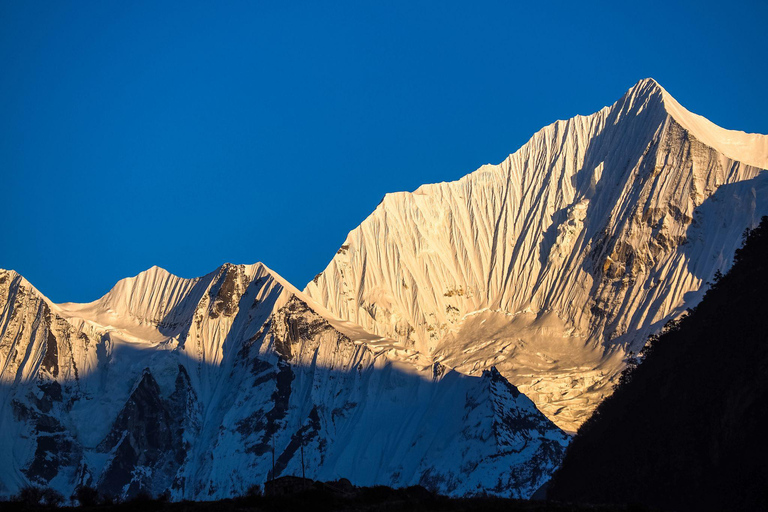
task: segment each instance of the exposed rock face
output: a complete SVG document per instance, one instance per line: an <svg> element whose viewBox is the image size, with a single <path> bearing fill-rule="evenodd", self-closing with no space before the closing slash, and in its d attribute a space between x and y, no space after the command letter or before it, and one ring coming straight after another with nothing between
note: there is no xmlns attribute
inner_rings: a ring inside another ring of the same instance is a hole
<svg viewBox="0 0 768 512"><path fill-rule="evenodd" d="M108 453L112 456L99 478L98 487L111 495L133 495L142 490L155 494L161 492L169 487L169 478L173 477L185 458L185 452L181 437L183 433L182 422L186 415L173 416L169 405L161 396L161 390L148 368L143 374L140 381L116 419L109 434L97 447L99 451Z"/></svg>
<svg viewBox="0 0 768 512"><path fill-rule="evenodd" d="M173 498L212 499L242 494L251 484L264 482L274 470L274 476L298 474L303 444L307 476L327 481L345 476L356 484L426 485L446 494L485 493L527 497L550 476L564 452L568 437L537 410L531 401L494 372L470 378L438 365L425 364L415 353L395 348L394 341L371 335L358 326L340 321L261 264L249 266L227 265L200 279L182 280L156 267L122 282L96 303L54 305L14 272L0 271L1 393L0 430L18 441L0 446L0 491L9 494L29 483L51 486L68 496L78 484L93 485L106 494L127 497L145 491L156 495L169 490Z"/></svg>
<svg viewBox="0 0 768 512"><path fill-rule="evenodd" d="M589 116L579 116L547 126L499 165L487 165L455 182L424 185L412 193L388 194L374 212L349 235L326 269L307 285L305 292L337 316L356 323L374 333L398 340L402 346L472 376L494 365L558 425L574 431L609 391L629 352L638 350L653 331L700 299L702 286L719 270L726 270L743 231L768 210L768 137L724 130L685 110L653 80L642 80L613 105Z"/></svg>

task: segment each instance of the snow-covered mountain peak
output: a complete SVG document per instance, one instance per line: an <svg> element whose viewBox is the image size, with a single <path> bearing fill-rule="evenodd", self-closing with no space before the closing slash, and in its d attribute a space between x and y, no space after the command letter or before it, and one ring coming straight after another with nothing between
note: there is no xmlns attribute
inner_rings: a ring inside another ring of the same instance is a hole
<svg viewBox="0 0 768 512"><path fill-rule="evenodd" d="M265 264L261 262L254 263L255 264L248 266L253 274L254 278L260 278L274 281L276 285L278 285L283 288L288 292L294 294L300 294L301 292L293 285L276 272L270 268Z"/></svg>
<svg viewBox="0 0 768 512"><path fill-rule="evenodd" d="M46 307L55 309L56 305L53 303L44 295L29 281L22 275L16 271L11 269L0 269L0 295L5 294L17 294L21 291L22 294L27 294L39 301L45 303Z"/></svg>
<svg viewBox="0 0 768 512"><path fill-rule="evenodd" d="M665 98L668 95L661 85L652 78L641 79L626 92L622 98L609 108L614 108L619 107L625 111L634 112L638 113L645 108L663 107Z"/></svg>
<svg viewBox="0 0 768 512"><path fill-rule="evenodd" d="M28 287L35 290L36 293L40 293L29 281L16 271L11 269L4 269L0 268L0 282L8 282L18 280L23 286Z"/></svg>
<svg viewBox="0 0 768 512"><path fill-rule="evenodd" d="M659 89L664 90L662 86L655 79L651 77L647 77L639 80L632 88L638 88Z"/></svg>
<svg viewBox="0 0 768 512"><path fill-rule="evenodd" d="M6 269L0 268L0 276L8 276L11 278L16 277L14 276L19 274L14 270L10 269Z"/></svg>
<svg viewBox="0 0 768 512"><path fill-rule="evenodd" d="M686 110L652 78L635 83L617 102L592 114L555 122L536 132L529 141L498 165L485 165L456 181L422 185L415 191L389 194L359 226L351 231L325 270L308 283L304 292L336 315L381 336L397 340L401 346L473 375L494 364L560 426L573 431L609 390L629 351L637 351L647 336L700 298L700 287L727 266L744 230L768 212L768 156L767 136L724 130Z"/></svg>
<svg viewBox="0 0 768 512"><path fill-rule="evenodd" d="M63 303L57 305L64 318L77 318L93 322L105 326L156 326L172 317L177 318L189 313L191 304L187 304L187 311L179 311L180 307L186 298L204 281L211 278L211 274L200 278L187 279L174 275L156 265L134 276L123 279L117 282L110 291L100 298L90 303Z"/></svg>
<svg viewBox="0 0 768 512"><path fill-rule="evenodd" d="M637 82L615 103L587 116L577 116L573 119L585 118L593 120L604 117L616 124L637 121L633 118L643 117L641 123L661 126L668 117L678 124L698 141L732 159L762 169L768 168L768 135L752 133L721 128L702 116L691 112L680 104L666 89L653 78L646 78ZM566 124L570 121L558 121L543 129L544 132L561 123Z"/></svg>
<svg viewBox="0 0 768 512"><path fill-rule="evenodd" d="M623 100L630 105L662 105L667 114L698 140L704 144L716 150L734 160L763 169L768 169L768 135L749 133L721 128L702 116L691 112L681 105L674 97L652 78L647 78L640 81L631 88L619 103Z"/></svg>

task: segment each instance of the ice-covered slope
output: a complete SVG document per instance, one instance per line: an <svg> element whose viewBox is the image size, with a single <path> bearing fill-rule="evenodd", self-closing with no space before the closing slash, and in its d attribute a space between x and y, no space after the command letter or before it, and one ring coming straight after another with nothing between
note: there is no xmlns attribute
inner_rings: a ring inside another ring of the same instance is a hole
<svg viewBox="0 0 768 512"><path fill-rule="evenodd" d="M349 235L326 269L307 285L305 292L333 313L471 376L494 365L560 426L574 430L610 390L630 351L637 351L647 337L671 317L700 300L700 290L716 271L727 267L744 231L768 210L768 136L725 130L684 109L656 82L648 78L633 86L620 100L594 114L555 122L535 134L531 140L499 165L487 165L455 182L425 185L410 193L387 194L372 214Z"/></svg>
<svg viewBox="0 0 768 512"><path fill-rule="evenodd" d="M548 478L560 459L568 438L536 409L533 403L493 369L475 377L463 375L337 318L261 264L246 266L225 265L200 279L181 279L156 267L118 283L107 295L90 304L54 304L13 271L0 271L0 431L7 442L0 443L0 495L7 495L30 483L54 487L68 496L77 485L87 484L113 495L131 495L143 489L157 494L169 489L174 498L210 499L235 495L268 478L275 447L276 475L300 474L300 446L303 441L307 476L328 481L344 477L357 484L403 486L421 484L452 495L483 492L526 497Z"/></svg>

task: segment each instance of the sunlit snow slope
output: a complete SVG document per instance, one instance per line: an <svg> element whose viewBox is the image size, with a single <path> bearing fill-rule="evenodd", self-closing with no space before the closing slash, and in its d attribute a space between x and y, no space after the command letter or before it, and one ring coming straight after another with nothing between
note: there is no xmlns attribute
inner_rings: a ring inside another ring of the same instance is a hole
<svg viewBox="0 0 768 512"><path fill-rule="evenodd" d="M744 231L768 211L768 136L722 129L683 108L651 78L634 85L620 100L594 114L555 122L535 134L531 140L499 165L487 165L455 182L425 185L410 193L389 193L371 215L349 235L326 269L307 285L305 292L333 313L468 375L476 375L494 365L564 429L575 430L610 390L630 351L638 351L647 337L669 319L699 301L702 288L715 272L727 268Z"/></svg>
<svg viewBox="0 0 768 512"><path fill-rule="evenodd" d="M344 477L359 485L425 486L452 495L483 493L526 497L549 478L567 445L566 435L538 411L532 402L493 369L474 377L458 373L337 318L261 264L246 266L225 265L200 279L181 279L157 267L119 282L107 295L90 304L53 304L16 272L0 270L0 434L0 496L8 496L27 484L50 486L69 496L78 485L91 485L108 495L128 497L144 490L156 495L169 490L174 499L213 499L242 494L250 485L263 483L270 475L275 447L275 476L301 474L300 447L303 442L307 476L327 481Z"/></svg>

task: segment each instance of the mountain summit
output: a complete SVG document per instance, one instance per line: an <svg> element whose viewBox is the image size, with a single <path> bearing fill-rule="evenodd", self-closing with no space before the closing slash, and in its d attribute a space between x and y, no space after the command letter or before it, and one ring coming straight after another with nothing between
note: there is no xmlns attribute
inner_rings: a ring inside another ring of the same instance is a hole
<svg viewBox="0 0 768 512"><path fill-rule="evenodd" d="M760 134L751 134L740 131L730 130L719 127L702 116L690 112L681 105L662 87L653 78L647 78L637 83L627 94L644 103L661 103L666 113L696 139L732 159L750 165L764 169L768 168L768 136Z"/></svg>
<svg viewBox="0 0 768 512"><path fill-rule="evenodd" d="M725 130L686 110L651 78L638 82L619 101L593 114L556 122L540 130L523 146L498 165L486 165L455 182L424 185L413 192L388 194L369 217L350 233L325 270L306 286L305 292L334 314L462 372L473 376L494 365L560 427L574 431L608 393L627 359L663 324L700 300L705 283L727 268L745 228L753 226L768 210L768 136Z"/></svg>

